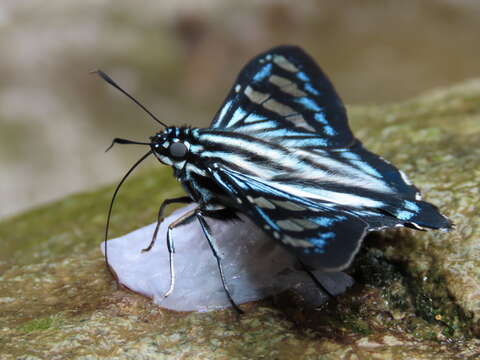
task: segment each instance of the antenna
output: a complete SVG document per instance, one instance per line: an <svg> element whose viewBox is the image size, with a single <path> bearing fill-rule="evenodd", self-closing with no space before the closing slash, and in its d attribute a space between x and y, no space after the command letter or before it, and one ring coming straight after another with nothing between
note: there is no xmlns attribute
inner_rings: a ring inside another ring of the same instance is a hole
<svg viewBox="0 0 480 360"><path fill-rule="evenodd" d="M90 73L99 75L102 79L112 86L114 87L125 95L138 105L141 108L157 122L165 128L169 126L167 125L160 120L150 111L142 104L135 98L118 85L113 79L104 72L101 70L94 70L90 72Z"/></svg>
<svg viewBox="0 0 480 360"><path fill-rule="evenodd" d="M111 217L113 206L117 195L122 185L128 177L140 163L142 163L146 158L152 154L152 151L150 151L144 155L138 160L134 164L125 174L117 185L112 196L109 206L108 211L106 222L104 237L105 249L105 260L108 268L110 269L108 258L108 236Z"/></svg>

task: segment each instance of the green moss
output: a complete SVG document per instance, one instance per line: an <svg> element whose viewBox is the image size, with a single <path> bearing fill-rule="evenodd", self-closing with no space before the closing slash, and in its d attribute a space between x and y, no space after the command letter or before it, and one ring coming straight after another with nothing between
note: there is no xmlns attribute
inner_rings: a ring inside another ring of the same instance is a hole
<svg viewBox="0 0 480 360"><path fill-rule="evenodd" d="M370 327L369 322L353 315L346 315L348 316L343 316L342 315L340 324L348 330L356 334L364 336L368 336L374 332Z"/></svg>
<svg viewBox="0 0 480 360"><path fill-rule="evenodd" d="M62 318L57 315L52 316L38 319L32 320L22 325L19 330L25 333L30 333L36 331L42 331L46 330L59 328L63 323Z"/></svg>
<svg viewBox="0 0 480 360"><path fill-rule="evenodd" d="M389 286L394 282L399 280L402 278L397 268L391 263L387 261L382 251L377 248L364 247L361 256L358 257L355 266L355 278L363 283L379 287Z"/></svg>
<svg viewBox="0 0 480 360"><path fill-rule="evenodd" d="M442 328L442 332L445 336L461 338L465 336L472 336L471 329L468 325L471 320L465 313L460 306L458 306L448 293L444 285L445 281L440 278L434 278L433 274L430 274L425 277L433 279L425 285L422 281L415 277L406 277L406 282L408 283L409 289L415 308L416 314L431 323L439 324Z"/></svg>
<svg viewBox="0 0 480 360"><path fill-rule="evenodd" d="M356 261L354 275L355 279L363 284L372 286L380 290L381 296L388 304L388 309L392 314L398 311L404 312L413 311L419 319L409 319L403 322L410 332L421 339L436 340L439 330L445 337L462 339L466 336L472 336L471 330L468 324L470 320L447 292L444 279L434 277L432 270L420 278L414 273L410 273L403 263L393 263L386 258L384 253L378 248L371 248L366 246ZM424 323L428 323L436 329L432 331L430 326ZM424 279L430 279L426 283Z"/></svg>
<svg viewBox="0 0 480 360"><path fill-rule="evenodd" d="M404 284L404 277L401 272L401 268L387 260L383 252L379 249L365 246L360 256L358 256L354 267L354 276L356 280L363 284L372 286L382 290L382 297L388 302L390 307L396 310L405 311L412 308L411 302Z"/></svg>

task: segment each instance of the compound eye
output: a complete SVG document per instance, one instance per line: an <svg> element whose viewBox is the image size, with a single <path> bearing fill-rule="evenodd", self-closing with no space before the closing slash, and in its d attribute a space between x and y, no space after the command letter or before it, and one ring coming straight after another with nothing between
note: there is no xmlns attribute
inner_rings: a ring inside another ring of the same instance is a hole
<svg viewBox="0 0 480 360"><path fill-rule="evenodd" d="M187 153L188 149L187 149L186 145L180 142L174 142L176 143L172 143L169 147L169 151L172 157L178 159L184 158Z"/></svg>

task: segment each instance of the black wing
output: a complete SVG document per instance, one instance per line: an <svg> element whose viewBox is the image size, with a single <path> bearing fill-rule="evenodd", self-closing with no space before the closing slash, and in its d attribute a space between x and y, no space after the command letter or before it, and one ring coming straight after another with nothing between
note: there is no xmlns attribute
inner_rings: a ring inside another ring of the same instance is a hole
<svg viewBox="0 0 480 360"><path fill-rule="evenodd" d="M351 262L359 248L362 240L368 229L368 224L356 215L337 208L336 204L316 202L287 193L270 186L263 182L225 168L216 167L211 173L214 180L240 204L243 213L250 217L252 221L296 255L306 264L316 269L331 270L338 270L346 268Z"/></svg>
<svg viewBox="0 0 480 360"><path fill-rule="evenodd" d="M213 121L211 127L256 135L281 144L287 147L292 146L307 148L343 148L351 145L356 141L348 126L346 110L330 81L310 56L297 46L279 46L257 56L242 69L235 83Z"/></svg>
<svg viewBox="0 0 480 360"><path fill-rule="evenodd" d="M238 205L243 213L250 217L257 225L288 248L310 266L327 270L339 270L348 266L356 253L366 232L396 226L407 226L419 229L429 228L440 229L447 229L451 227L451 222L441 214L435 206L424 201L403 199L396 196L377 197L378 207L355 207L296 194L300 188L289 185L290 191L286 191L278 183L260 179L217 165L210 169L210 174L214 180Z"/></svg>

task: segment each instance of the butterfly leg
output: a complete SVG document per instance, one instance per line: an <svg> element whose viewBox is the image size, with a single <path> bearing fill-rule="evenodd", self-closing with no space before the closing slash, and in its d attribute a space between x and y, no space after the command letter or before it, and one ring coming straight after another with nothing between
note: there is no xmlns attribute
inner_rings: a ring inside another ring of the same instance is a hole
<svg viewBox="0 0 480 360"><path fill-rule="evenodd" d="M163 221L164 220L164 216L163 215L166 207L171 204L176 203L191 203L192 199L191 198L187 196L182 196L184 197L180 197L169 199L164 200L161 205L158 213L156 226L150 243L146 248L142 249L142 253L150 251L154 244L156 240L160 225Z"/></svg>
<svg viewBox="0 0 480 360"><path fill-rule="evenodd" d="M174 228L184 225L188 223L193 220L196 214L197 208L194 208L184 214L174 221L168 226L167 237L167 248L169 252L169 257L170 279L170 284L169 288L162 298L168 297L173 291L175 286L174 256L175 251L173 238L172 237L172 232Z"/></svg>
<svg viewBox="0 0 480 360"><path fill-rule="evenodd" d="M226 281L225 276L222 265L222 256L218 248L215 240L211 234L210 226L209 226L204 217L205 214L200 210L196 210L196 216L202 228L204 234L217 261L217 264L219 271L223 287L228 298L232 306L239 315L244 313L234 301L229 288Z"/></svg>

